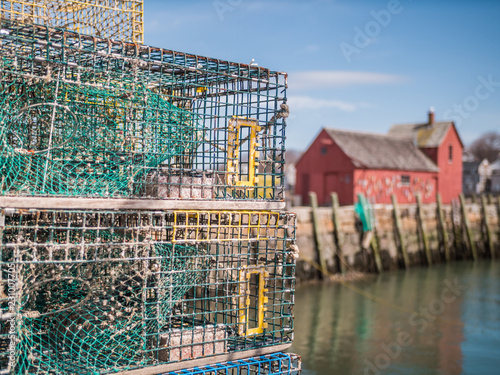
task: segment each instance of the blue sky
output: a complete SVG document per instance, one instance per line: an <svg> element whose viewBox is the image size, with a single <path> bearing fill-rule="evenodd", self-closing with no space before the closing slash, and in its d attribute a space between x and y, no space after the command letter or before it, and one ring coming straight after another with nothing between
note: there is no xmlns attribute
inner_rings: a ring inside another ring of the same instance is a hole
<svg viewBox="0 0 500 375"><path fill-rule="evenodd" d="M260 66L289 73L288 97L291 113L287 123L287 148L304 150L322 127L328 127L385 133L393 123L426 121L428 108L434 106L437 120L454 120L466 145L486 131L500 131L500 1L380 0L272 0L264 1L242 0L145 0L145 44L244 63L254 59Z"/></svg>

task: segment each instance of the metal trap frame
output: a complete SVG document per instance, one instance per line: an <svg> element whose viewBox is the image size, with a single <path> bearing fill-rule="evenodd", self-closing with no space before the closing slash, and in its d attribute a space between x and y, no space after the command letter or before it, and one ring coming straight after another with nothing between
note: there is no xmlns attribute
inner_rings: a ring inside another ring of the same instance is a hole
<svg viewBox="0 0 500 375"><path fill-rule="evenodd" d="M143 0L20 0L0 0L0 17L27 23L33 23L55 27L59 27L89 35L139 43L143 43Z"/></svg>
<svg viewBox="0 0 500 375"><path fill-rule="evenodd" d="M1 299L0 340L0 373L19 374L45 373L54 374L98 374L141 369L141 374L153 374L186 367L186 363L204 364L280 351L291 345L293 330L294 277L296 252L294 215L283 212L248 211L144 210L47 210L1 209L0 214Z"/></svg>
<svg viewBox="0 0 500 375"><path fill-rule="evenodd" d="M0 68L0 196L50 196L104 198L138 198L188 200L221 200L284 201L284 186L285 121L289 112L286 102L287 74L257 67L136 44L89 36L72 31L25 23L3 18L0 22L0 43L2 51Z"/></svg>
<svg viewBox="0 0 500 375"><path fill-rule="evenodd" d="M170 372L163 375L255 375L299 375L301 371L301 361L300 357L294 354L284 353L279 352L272 354L222 363L177 371Z"/></svg>

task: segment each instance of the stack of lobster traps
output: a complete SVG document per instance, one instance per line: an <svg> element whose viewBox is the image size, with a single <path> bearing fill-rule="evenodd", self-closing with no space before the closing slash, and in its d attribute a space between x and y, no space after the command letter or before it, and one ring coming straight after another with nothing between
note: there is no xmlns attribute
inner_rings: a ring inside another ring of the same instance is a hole
<svg viewBox="0 0 500 375"><path fill-rule="evenodd" d="M294 215L284 211L284 165L287 74L256 67L88 35L74 31L7 18L0 19L0 374L300 374L300 357L284 352L292 343L296 247Z"/></svg>

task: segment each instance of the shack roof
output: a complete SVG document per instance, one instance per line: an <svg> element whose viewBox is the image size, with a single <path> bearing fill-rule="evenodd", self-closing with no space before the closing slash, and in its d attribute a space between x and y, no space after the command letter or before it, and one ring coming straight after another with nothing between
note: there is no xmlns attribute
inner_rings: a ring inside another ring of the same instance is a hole
<svg viewBox="0 0 500 375"><path fill-rule="evenodd" d="M415 141L418 147L429 148L439 147L443 141L449 130L453 126L453 122L447 121L440 121L442 122L426 123L398 124L392 126L389 130L388 135L397 137L410 139Z"/></svg>
<svg viewBox="0 0 500 375"><path fill-rule="evenodd" d="M439 168L421 151L416 147L412 140L408 139L385 135L334 129L324 129L333 140L352 161L357 168L380 169L411 171L438 172Z"/></svg>

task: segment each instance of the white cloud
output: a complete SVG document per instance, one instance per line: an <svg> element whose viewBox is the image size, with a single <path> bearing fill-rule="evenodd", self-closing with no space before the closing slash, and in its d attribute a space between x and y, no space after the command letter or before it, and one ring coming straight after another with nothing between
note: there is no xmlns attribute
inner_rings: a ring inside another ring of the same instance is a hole
<svg viewBox="0 0 500 375"><path fill-rule="evenodd" d="M290 106L292 114L294 110L304 110L302 109L316 110L325 108L336 109L347 112L352 112L360 108L364 108L371 107L371 105L367 103L351 103L339 100L331 99L326 99L316 98L308 96L290 96L287 101Z"/></svg>
<svg viewBox="0 0 500 375"><path fill-rule="evenodd" d="M289 88L295 90L303 90L340 87L345 86L375 84L395 84L404 82L408 79L403 76L389 74L368 72L346 71L303 71L303 72L289 73Z"/></svg>

